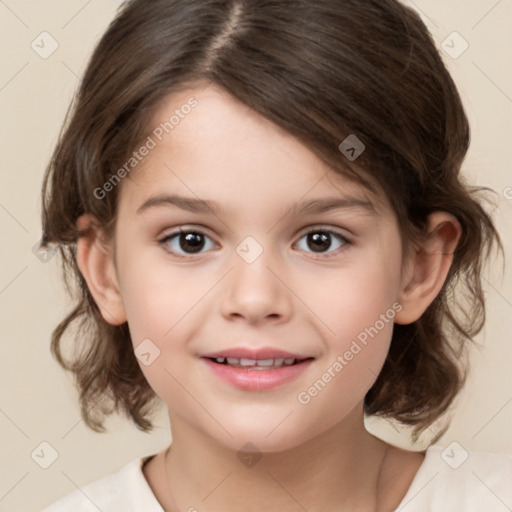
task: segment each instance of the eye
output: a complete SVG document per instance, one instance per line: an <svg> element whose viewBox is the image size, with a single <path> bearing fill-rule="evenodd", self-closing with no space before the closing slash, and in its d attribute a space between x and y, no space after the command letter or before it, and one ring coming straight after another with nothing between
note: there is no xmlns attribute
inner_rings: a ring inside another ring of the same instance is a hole
<svg viewBox="0 0 512 512"><path fill-rule="evenodd" d="M169 234L159 240L159 243L164 246L165 250L180 258L184 258L212 248L216 245L209 236L199 230L180 230ZM350 243L344 236L336 231L325 229L314 229L303 235L297 244L300 250L321 254L330 253L325 257L329 257L331 253L336 253ZM300 246L300 242L305 239L306 248Z"/></svg>
<svg viewBox="0 0 512 512"><path fill-rule="evenodd" d="M310 247L314 253L322 253L329 252L327 253L337 252L336 249L342 249L350 243L345 237L336 231L324 229L317 229L307 232L299 241L299 245L301 240L305 239L305 246ZM333 241L335 245L334 250L326 251L333 245ZM301 250L306 250L308 253L307 249L302 248Z"/></svg>
<svg viewBox="0 0 512 512"><path fill-rule="evenodd" d="M158 242L163 245L166 250L174 254L178 257L183 257L200 253L205 246L208 246L207 240L210 240L212 246L216 245L207 235L200 231L196 230L191 230L185 231L180 228L179 231L167 235ZM184 251L181 254L180 251Z"/></svg>

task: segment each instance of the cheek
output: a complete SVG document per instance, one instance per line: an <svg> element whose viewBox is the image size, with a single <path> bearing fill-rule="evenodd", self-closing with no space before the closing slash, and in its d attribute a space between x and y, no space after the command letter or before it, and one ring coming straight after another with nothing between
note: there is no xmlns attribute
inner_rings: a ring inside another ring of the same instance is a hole
<svg viewBox="0 0 512 512"><path fill-rule="evenodd" d="M383 314L393 319L396 312L393 308L397 295L400 270L400 261L391 252L359 253L357 261L353 261L338 270L324 269L314 275L307 286L301 290L302 296L306 297L305 302L323 323L326 334L337 339L342 344L375 324ZM382 326L380 321L378 325L385 335L390 336L392 321Z"/></svg>
<svg viewBox="0 0 512 512"><path fill-rule="evenodd" d="M191 309L205 291L196 280L191 280L185 269L167 264L165 259L158 248L138 248L127 244L125 253L119 258L120 282L123 303L135 346L143 338L152 338L156 340L163 340L166 335Z"/></svg>
<svg viewBox="0 0 512 512"><path fill-rule="evenodd" d="M199 316L201 310L201 300L215 281L210 274L194 278L182 268L173 268L160 258L155 258L146 252L144 257L136 257L136 251L131 248L119 262L121 291L132 343L141 369L149 384L165 403L180 404L183 399L183 390L177 381L183 382L183 376L179 373L188 341L202 325Z"/></svg>
<svg viewBox="0 0 512 512"><path fill-rule="evenodd" d="M326 380L334 393L345 393L347 389L351 389L352 396L362 398L375 380L380 371L388 353L396 314L400 310L400 306L396 301L401 263L398 244L390 244L389 249L381 245L378 250L358 252L358 257L337 272L323 270L324 274L315 276L316 286L312 286L307 303L320 320L318 324L323 334L327 356L319 370L320 386Z"/></svg>
<svg viewBox="0 0 512 512"><path fill-rule="evenodd" d="M187 406L187 397L179 383L185 384L182 363L185 355L187 339L195 331L191 323L194 319L194 297L185 297L180 293L171 293L170 288L165 283L165 279L144 278L144 273L136 274L135 271L132 275L131 291L126 298L126 311L131 339L139 365L146 379L151 387L163 402L178 408ZM176 289L184 285L171 280Z"/></svg>
<svg viewBox="0 0 512 512"><path fill-rule="evenodd" d="M387 357L392 336L394 318L400 306L393 302L393 296L385 286L379 287L374 280L357 279L357 274L352 274L347 279L330 283L327 291L334 300L323 301L322 324L328 325L329 329L322 327L326 354L318 361L317 370L306 388L302 388L296 399L312 417L317 417L324 422L335 422L340 420L362 400L377 378Z"/></svg>

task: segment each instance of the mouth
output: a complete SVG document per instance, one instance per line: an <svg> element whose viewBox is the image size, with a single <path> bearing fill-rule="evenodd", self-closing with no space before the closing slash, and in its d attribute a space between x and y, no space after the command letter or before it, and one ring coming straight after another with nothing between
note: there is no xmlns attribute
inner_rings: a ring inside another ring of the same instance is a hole
<svg viewBox="0 0 512 512"><path fill-rule="evenodd" d="M206 366L212 374L232 386L244 391L261 392L281 387L297 379L309 369L315 358L310 356L291 353L271 348L261 348L257 350L243 347L239 347L202 355L200 359L205 362Z"/></svg>
<svg viewBox="0 0 512 512"><path fill-rule="evenodd" d="M265 371L273 370L284 367L294 366L308 360L312 360L312 357L300 358L296 358L292 357L288 358L277 358L257 359L230 357L219 356L221 357L205 357L214 363L225 366L250 370Z"/></svg>

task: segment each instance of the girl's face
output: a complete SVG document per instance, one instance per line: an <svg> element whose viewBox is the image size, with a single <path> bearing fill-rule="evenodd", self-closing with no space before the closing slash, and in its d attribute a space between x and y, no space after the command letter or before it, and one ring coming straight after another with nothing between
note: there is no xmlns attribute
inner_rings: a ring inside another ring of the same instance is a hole
<svg viewBox="0 0 512 512"><path fill-rule="evenodd" d="M363 398L378 376L389 348L401 282L401 241L396 220L387 202L370 195L364 188L333 171L296 139L212 85L171 97L155 116L147 152L129 178L122 180L116 231L116 276L123 308L140 365L150 385L169 408L171 423L183 423L235 450L250 441L262 451L285 450L308 440L340 424L356 406L362 409ZM247 349L244 359L251 359L250 352L268 348L271 353L252 354L260 360L284 359L271 351L285 351L291 358L310 358L304 362L283 369L243 369L212 362L203 356ZM181 112L168 134L161 127L177 110ZM192 95L197 101L195 108L182 108Z"/></svg>

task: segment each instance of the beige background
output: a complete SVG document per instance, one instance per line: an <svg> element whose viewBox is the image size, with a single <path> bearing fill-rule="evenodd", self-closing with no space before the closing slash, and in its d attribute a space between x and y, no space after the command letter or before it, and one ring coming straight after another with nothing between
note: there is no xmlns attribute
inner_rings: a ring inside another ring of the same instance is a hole
<svg viewBox="0 0 512 512"><path fill-rule="evenodd" d="M40 189L43 173L68 105L93 46L107 26L120 2L116 0L17 1L0 0L0 131L1 150L0 226L1 234L0 289L1 335L0 374L2 378L0 401L0 511L35 511L77 487L114 471L132 459L160 450L170 439L166 411L161 411L154 434L143 434L120 417L109 420L107 435L90 432L81 420L72 381L49 355L50 331L72 306L61 284L57 257L43 263L31 250L41 237L40 212ZM512 53L512 0L417 0L409 3L421 11L440 48L446 38L456 30L470 45L456 60L441 51L460 89L472 125L473 143L464 168L470 182L492 187L497 193L498 207L493 213L506 245L507 255L511 255L512 179L510 150L512 130L512 75L509 57ZM478 339L484 348L472 355L472 372L467 387L455 405L451 427L438 443L448 445L455 440L468 450L512 451L512 384L510 364L512 360L512 280L509 261L503 277L496 262L486 276L485 288L489 307L487 326ZM368 427L382 437L410 448L407 432L382 421L368 421ZM48 31L60 46L48 59L42 59L30 46L43 31ZM59 455L48 469L42 469L30 456L43 441L49 443ZM450 36L448 43L460 50L460 42Z"/></svg>

